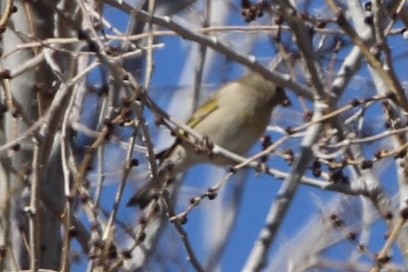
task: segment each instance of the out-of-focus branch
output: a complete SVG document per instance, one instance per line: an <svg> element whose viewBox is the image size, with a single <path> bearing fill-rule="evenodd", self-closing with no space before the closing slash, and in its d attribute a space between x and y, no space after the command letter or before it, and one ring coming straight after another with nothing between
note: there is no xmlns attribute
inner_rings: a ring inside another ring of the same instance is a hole
<svg viewBox="0 0 408 272"><path fill-rule="evenodd" d="M123 3L124 8L131 10L138 19L146 22L150 21L155 24L173 31L183 38L189 40L196 42L215 50L224 55L231 60L239 63L260 74L281 86L289 88L295 91L303 97L312 98L312 91L308 88L291 80L290 78L275 71L271 71L255 60L253 56L244 56L232 50L226 45L221 42L215 37L209 37L186 28L172 20L170 17L164 16L152 15L140 9L135 9L127 4Z"/></svg>
<svg viewBox="0 0 408 272"><path fill-rule="evenodd" d="M268 253L290 205L295 195L300 184L300 181L310 162L314 158L312 147L316 142L321 132L323 127L322 123L316 123L309 127L303 140L301 145L299 154L294 161L291 173L280 188L272 204L265 222L265 226L261 231L244 267L244 271L259 271L267 264ZM278 9L283 17L288 21L288 24L294 32L298 45L311 77L314 85L314 106L315 110L312 118L312 122L319 119L326 111L327 107L326 103L321 101L324 97L325 89L323 85L323 78L320 64L312 46L311 38L307 35L308 31L302 21L292 17L293 9L287 1L280 1Z"/></svg>
<svg viewBox="0 0 408 272"><path fill-rule="evenodd" d="M333 11L338 17L338 24L343 30L343 31L349 35L355 45L358 46L368 62L378 74L384 81L388 87L396 96L396 103L400 105L407 113L408 110L408 102L405 95L404 90L399 81L394 71L394 67L383 64L372 52L371 48L366 43L364 39L362 39L349 23L346 19L344 13L337 5L333 0L328 0L328 2Z"/></svg>

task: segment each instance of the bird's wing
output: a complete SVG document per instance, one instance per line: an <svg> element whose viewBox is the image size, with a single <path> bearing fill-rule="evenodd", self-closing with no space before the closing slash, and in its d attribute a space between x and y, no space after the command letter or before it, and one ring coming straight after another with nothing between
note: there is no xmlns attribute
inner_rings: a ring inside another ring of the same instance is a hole
<svg viewBox="0 0 408 272"><path fill-rule="evenodd" d="M188 121L187 124L189 127L194 129L197 125L209 115L216 110L219 106L217 101L218 101L217 97L214 95L197 109L192 116ZM163 163L164 160L169 157L180 142L176 141L173 145L166 149L160 152L155 155L156 158L159 162L159 164ZM188 134L181 132L181 136L185 136Z"/></svg>
<svg viewBox="0 0 408 272"><path fill-rule="evenodd" d="M188 127L194 128L204 119L210 114L218 108L218 104L216 99L217 98L213 97L206 102L197 109L193 115L189 120L187 123Z"/></svg>

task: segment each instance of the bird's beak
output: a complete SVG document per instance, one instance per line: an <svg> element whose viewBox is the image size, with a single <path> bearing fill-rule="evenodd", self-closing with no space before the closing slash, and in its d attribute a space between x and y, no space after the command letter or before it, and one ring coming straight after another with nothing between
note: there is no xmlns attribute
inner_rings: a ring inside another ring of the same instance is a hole
<svg viewBox="0 0 408 272"><path fill-rule="evenodd" d="M283 107L287 107L292 105L291 101L290 100L286 94L285 90L283 88L279 87L277 89L278 94L280 97L279 102Z"/></svg>

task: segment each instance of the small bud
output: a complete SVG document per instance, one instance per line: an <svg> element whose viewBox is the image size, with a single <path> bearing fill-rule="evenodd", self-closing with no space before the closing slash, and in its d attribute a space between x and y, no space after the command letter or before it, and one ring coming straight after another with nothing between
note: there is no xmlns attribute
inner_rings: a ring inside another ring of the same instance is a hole
<svg viewBox="0 0 408 272"><path fill-rule="evenodd" d="M235 174L237 170L236 169L234 166L230 166L228 169L229 172L234 174L234 172Z"/></svg>
<svg viewBox="0 0 408 272"><path fill-rule="evenodd" d="M145 232L141 232L137 238L138 242L143 242L144 241L146 237L146 233Z"/></svg>
<svg viewBox="0 0 408 272"><path fill-rule="evenodd" d="M75 237L78 235L78 230L73 226L71 226L68 231L68 235L70 238Z"/></svg>
<svg viewBox="0 0 408 272"><path fill-rule="evenodd" d="M289 127L285 127L287 128L285 130L288 135L290 135L294 133L294 132L293 128Z"/></svg>
<svg viewBox="0 0 408 272"><path fill-rule="evenodd" d="M110 245L108 251L108 258L113 259L117 258L117 249L114 245Z"/></svg>
<svg viewBox="0 0 408 272"><path fill-rule="evenodd" d="M129 250L123 250L121 253L122 256L126 259L131 259L132 257L131 251Z"/></svg>
<svg viewBox="0 0 408 272"><path fill-rule="evenodd" d="M362 244L358 244L358 247L357 247L360 252L365 252L367 250L367 246Z"/></svg>
<svg viewBox="0 0 408 272"><path fill-rule="evenodd" d="M358 107L357 106L361 105L362 102L359 100L355 98L349 103L354 107Z"/></svg>
<svg viewBox="0 0 408 272"><path fill-rule="evenodd" d="M395 93L396 92L388 92L387 94L387 98L393 101L397 101L397 97Z"/></svg>
<svg viewBox="0 0 408 272"><path fill-rule="evenodd" d="M368 25L372 25L373 24L374 18L372 14L371 13L367 14L364 18L364 22Z"/></svg>
<svg viewBox="0 0 408 272"><path fill-rule="evenodd" d="M321 29L325 27L326 26L326 22L319 20L317 22L316 20L315 26L316 28Z"/></svg>
<svg viewBox="0 0 408 272"><path fill-rule="evenodd" d="M406 206L401 209L400 210L400 215L402 219L407 220L408 218L408 207Z"/></svg>
<svg viewBox="0 0 408 272"><path fill-rule="evenodd" d="M364 6L365 11L371 12L372 10L372 3L371 1L367 1L363 3L363 8Z"/></svg>
<svg viewBox="0 0 408 272"><path fill-rule="evenodd" d="M304 113L304 117L303 118L305 122L310 122L312 118L313 114L313 112L311 111L307 111Z"/></svg>
<svg viewBox="0 0 408 272"><path fill-rule="evenodd" d="M131 105L131 101L129 97L123 97L121 100L122 105L125 107L129 107Z"/></svg>
<svg viewBox="0 0 408 272"><path fill-rule="evenodd" d="M183 215L179 217L178 220L181 225L185 225L186 224L188 220L186 215Z"/></svg>
<svg viewBox="0 0 408 272"><path fill-rule="evenodd" d="M1 245L0 248L0 257L4 258L6 256L7 250L7 246L5 245Z"/></svg>
<svg viewBox="0 0 408 272"><path fill-rule="evenodd" d="M363 170L366 169L372 168L373 164L374 163L370 160L363 160L361 163L361 167Z"/></svg>
<svg viewBox="0 0 408 272"><path fill-rule="evenodd" d="M274 18L274 22L276 25L280 25L283 24L284 20L284 19L283 17L278 15L279 16L275 16Z"/></svg>
<svg viewBox="0 0 408 272"><path fill-rule="evenodd" d="M21 145L19 144L15 144L11 146L11 149L16 152L20 151L21 149Z"/></svg>
<svg viewBox="0 0 408 272"><path fill-rule="evenodd" d="M391 220L393 217L393 213L390 211L388 211L386 212L384 217L386 218L384 219Z"/></svg>
<svg viewBox="0 0 408 272"><path fill-rule="evenodd" d="M0 79L11 79L11 74L10 70L4 69L5 70L1 70L0 73Z"/></svg>
<svg viewBox="0 0 408 272"><path fill-rule="evenodd" d="M389 256L384 256L380 258L377 258L377 262L380 264L384 264L388 263L391 259L391 257Z"/></svg>
<svg viewBox="0 0 408 272"><path fill-rule="evenodd" d="M355 232L351 232L351 231L347 233L347 236L349 240L354 241L355 241L357 237Z"/></svg>
<svg viewBox="0 0 408 272"><path fill-rule="evenodd" d="M215 190L213 191L208 190L207 196L209 200L214 200L217 196L217 192Z"/></svg>
<svg viewBox="0 0 408 272"><path fill-rule="evenodd" d="M395 153L395 158L403 158L405 157L407 153L407 149L403 148L405 149L401 149L396 155Z"/></svg>
<svg viewBox="0 0 408 272"><path fill-rule="evenodd" d="M130 163L131 166L133 167L137 167L139 164L139 160L135 158L133 158Z"/></svg>

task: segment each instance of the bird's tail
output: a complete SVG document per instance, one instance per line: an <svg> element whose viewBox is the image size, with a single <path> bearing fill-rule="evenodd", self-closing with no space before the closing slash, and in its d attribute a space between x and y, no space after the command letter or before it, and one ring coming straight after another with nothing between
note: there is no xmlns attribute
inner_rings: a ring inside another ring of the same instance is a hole
<svg viewBox="0 0 408 272"><path fill-rule="evenodd" d="M155 181L151 180L146 184L139 189L133 197L131 197L127 203L128 207L138 206L143 210L153 199L158 199L162 191L172 182L174 177L173 170L173 163L169 160L165 160L159 167L158 171L158 175Z"/></svg>
<svg viewBox="0 0 408 272"><path fill-rule="evenodd" d="M151 201L158 198L160 193L160 189L156 187L158 186L152 186L152 182L149 182L140 188L132 198L131 197L127 203L128 208L129 207L138 206L141 208L139 209L144 209Z"/></svg>

